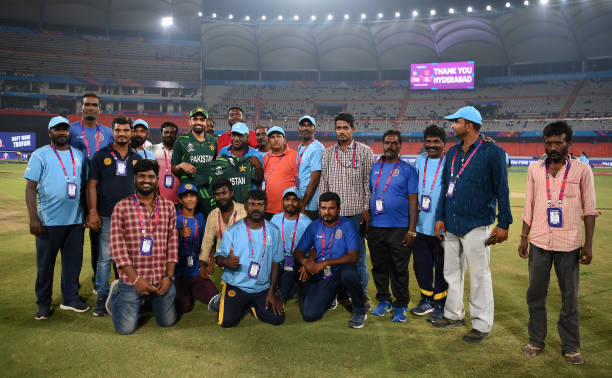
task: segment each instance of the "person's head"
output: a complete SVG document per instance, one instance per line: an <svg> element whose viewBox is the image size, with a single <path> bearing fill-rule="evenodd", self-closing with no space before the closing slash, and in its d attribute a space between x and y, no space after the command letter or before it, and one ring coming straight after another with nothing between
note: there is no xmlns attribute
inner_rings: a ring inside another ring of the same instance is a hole
<svg viewBox="0 0 612 378"><path fill-rule="evenodd" d="M96 121L101 112L101 107L100 98L96 94L92 93L87 93L82 96L82 100L81 109L83 119L89 121Z"/></svg>
<svg viewBox="0 0 612 378"><path fill-rule="evenodd" d="M157 181L159 169L159 166L156 160L143 159L138 161L134 166L134 181L136 192L142 195L146 195L150 194L154 192L157 186Z"/></svg>
<svg viewBox="0 0 612 378"><path fill-rule="evenodd" d="M319 198L319 212L322 219L326 224L331 224L337 221L339 217L340 211L340 199L339 195L333 192L324 192Z"/></svg>
<svg viewBox="0 0 612 378"><path fill-rule="evenodd" d="M267 146L268 140L268 134L267 136L268 127L264 125L260 125L256 127L255 131L258 144L260 148Z"/></svg>
<svg viewBox="0 0 612 378"><path fill-rule="evenodd" d="M284 150L286 145L285 134L284 130L278 126L274 126L267 131L268 136L268 140L270 147L273 152L280 152Z"/></svg>
<svg viewBox="0 0 612 378"><path fill-rule="evenodd" d="M546 154L549 159L554 162L561 162L568 156L569 149L572 144L573 132L570 126L564 121L558 121L549 124L544 128L543 133Z"/></svg>
<svg viewBox="0 0 612 378"><path fill-rule="evenodd" d="M122 116L114 118L112 125L114 143L118 145L123 146L127 144L131 141L132 133L132 122L131 118Z"/></svg>
<svg viewBox="0 0 612 378"><path fill-rule="evenodd" d="M256 222L263 221L267 203L267 198L265 192L261 190L257 189L256 190L252 190L247 193L245 201L245 208L247 215L248 220Z"/></svg>
<svg viewBox="0 0 612 378"><path fill-rule="evenodd" d="M335 131L337 136L338 142L346 142L350 141L355 130L354 121L354 116L348 113L339 113L335 118Z"/></svg>
<svg viewBox="0 0 612 378"><path fill-rule="evenodd" d="M200 135L204 132L206 125L206 121L208 117L208 113L202 108L195 108L190 111L189 118L189 123L192 131L196 134Z"/></svg>
<svg viewBox="0 0 612 378"><path fill-rule="evenodd" d="M232 125L231 132L231 141L232 149L237 151L241 151L248 148L248 141L249 131L247 125L241 122L239 122Z"/></svg>
<svg viewBox="0 0 612 378"><path fill-rule="evenodd" d="M148 137L149 133L148 127L148 123L142 119L138 119L133 122L132 131L132 138L131 143L133 148L138 148L142 146L146 141Z"/></svg>
<svg viewBox="0 0 612 378"><path fill-rule="evenodd" d="M215 123L213 119L209 117L209 118L206 119L205 132L205 133L210 135L214 135L214 133Z"/></svg>
<svg viewBox="0 0 612 378"><path fill-rule="evenodd" d="M314 118L308 115L305 115L299 119L298 124L298 133L304 142L313 139L316 129L316 122Z"/></svg>
<svg viewBox="0 0 612 378"><path fill-rule="evenodd" d="M282 202L282 206L284 211L291 216L297 215L300 211L301 207L300 201L301 199L295 187L290 187L283 192Z"/></svg>
<svg viewBox="0 0 612 378"><path fill-rule="evenodd" d="M383 154L384 160L394 160L398 158L400 153L402 141L402 137L400 131L396 130L387 130L383 135Z"/></svg>
<svg viewBox="0 0 612 378"><path fill-rule="evenodd" d="M227 209L232 202L233 194L233 187L231 182L228 178L220 177L213 181L212 185L213 195L217 205L221 210Z"/></svg>
<svg viewBox="0 0 612 378"><path fill-rule="evenodd" d="M444 151L446 139L446 134L445 130L438 126L433 124L424 129L424 146L429 157L433 159L440 158Z"/></svg>
<svg viewBox="0 0 612 378"><path fill-rule="evenodd" d="M238 106L233 106L228 109L228 122L230 126L230 127L239 122L244 122L244 112L242 108Z"/></svg>
<svg viewBox="0 0 612 378"><path fill-rule="evenodd" d="M177 138L178 132L178 126L172 122L167 121L161 124L161 136L163 144L168 147L172 148Z"/></svg>
<svg viewBox="0 0 612 378"><path fill-rule="evenodd" d="M456 137L463 139L471 135L477 135L480 130L482 122L482 117L479 111L472 106L465 106L460 109L454 114L444 117L446 120L453 121L452 128Z"/></svg>
<svg viewBox="0 0 612 378"><path fill-rule="evenodd" d="M59 147L63 147L67 145L69 141L69 137L70 125L69 120L63 117L58 116L52 118L48 124L48 128L49 136L53 145Z"/></svg>
<svg viewBox="0 0 612 378"><path fill-rule="evenodd" d="M179 202L184 209L190 210L194 210L197 205L198 200L198 196L197 189L194 185L188 183L181 185L178 191Z"/></svg>

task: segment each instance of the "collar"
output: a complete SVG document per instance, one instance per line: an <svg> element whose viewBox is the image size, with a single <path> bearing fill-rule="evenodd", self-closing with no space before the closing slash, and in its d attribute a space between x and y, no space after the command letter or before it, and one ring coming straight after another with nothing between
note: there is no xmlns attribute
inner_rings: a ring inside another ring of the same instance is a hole
<svg viewBox="0 0 612 378"><path fill-rule="evenodd" d="M348 144L346 148L348 150L352 150L353 146L354 143L356 146L356 141L353 139L351 139L351 140ZM337 147L341 149L340 145L338 144L340 143L336 143Z"/></svg>
<svg viewBox="0 0 612 378"><path fill-rule="evenodd" d="M153 204L155 210L155 205L158 197L157 193L154 192L153 203ZM144 204L142 200L136 194L136 197L139 203L139 205L144 206ZM194 215L195 217L195 212ZM161 202L160 203L161 205Z"/></svg>
<svg viewBox="0 0 612 378"><path fill-rule="evenodd" d="M287 145L285 145L285 149L279 154L274 154L272 150L268 151L267 155L268 154L270 156L276 156L281 157L283 156L291 150L289 146Z"/></svg>
<svg viewBox="0 0 612 378"><path fill-rule="evenodd" d="M478 144L483 138L481 134L479 134L479 136L475 142L471 145L469 146L468 151L475 148ZM458 144L459 147L460 145L460 149L464 144L464 142L462 139Z"/></svg>

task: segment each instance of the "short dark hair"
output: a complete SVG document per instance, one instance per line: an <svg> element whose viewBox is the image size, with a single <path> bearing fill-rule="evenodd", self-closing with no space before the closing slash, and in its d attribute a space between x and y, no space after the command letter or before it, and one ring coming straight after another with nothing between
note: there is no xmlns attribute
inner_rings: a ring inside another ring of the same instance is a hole
<svg viewBox="0 0 612 378"><path fill-rule="evenodd" d="M129 124L131 130L133 128L132 125L132 119L129 117L121 116L117 116L119 117L114 118L112 124L112 129L114 129L115 125L115 124L119 124L123 125L125 124Z"/></svg>
<svg viewBox="0 0 612 378"><path fill-rule="evenodd" d="M155 172L156 177L158 176L159 172L159 165L156 160L144 159L142 159L137 162L134 166L134 176L141 172L145 172L151 170Z"/></svg>
<svg viewBox="0 0 612 378"><path fill-rule="evenodd" d="M354 123L354 118L352 114L346 113L339 113L339 114L335 116L334 123L335 124L339 121L344 121L348 123L351 127L351 128L355 128Z"/></svg>
<svg viewBox="0 0 612 378"><path fill-rule="evenodd" d="M401 145L403 140L402 137L401 132L397 130L391 129L389 130L387 130L383 135L382 141L384 142L385 137L390 136L397 136L399 144Z"/></svg>
<svg viewBox="0 0 612 378"><path fill-rule="evenodd" d="M245 200L245 205L249 200L256 201L264 201L265 204L267 204L267 197L265 191L258 189L248 191Z"/></svg>
<svg viewBox="0 0 612 378"><path fill-rule="evenodd" d="M432 124L425 129L423 133L425 139L428 137L439 137L443 143L446 143L446 133L444 129L434 124Z"/></svg>
<svg viewBox="0 0 612 378"><path fill-rule="evenodd" d="M228 114L233 110L237 110L241 112L244 115L245 114L243 108L242 108L238 106L231 106L228 110Z"/></svg>
<svg viewBox="0 0 612 378"><path fill-rule="evenodd" d="M573 137L573 132L571 128L567 122L563 121L557 121L547 125L543 130L543 135L544 139L554 135L558 135L559 136L565 134L565 142L571 142Z"/></svg>
<svg viewBox="0 0 612 378"><path fill-rule="evenodd" d="M174 127L178 133L179 128L178 127L175 123L168 121L161 123L160 131L163 132L163 129L167 127Z"/></svg>
<svg viewBox="0 0 612 378"><path fill-rule="evenodd" d="M267 131L269 128L270 127L262 124L258 125L255 127L255 131L256 130L260 128L264 128Z"/></svg>
<svg viewBox="0 0 612 378"><path fill-rule="evenodd" d="M90 92L88 93L86 93L80 98L83 99L87 97L92 97L97 99L99 103L101 100L99 96L94 93Z"/></svg>
<svg viewBox="0 0 612 378"><path fill-rule="evenodd" d="M223 187L227 187L230 192L233 191L232 181L225 177L219 177L213 181L212 186L213 193L222 188Z"/></svg>
<svg viewBox="0 0 612 378"><path fill-rule="evenodd" d="M207 119L208 120L210 120L211 121L213 126L215 125L215 122L213 118L209 116Z"/></svg>
<svg viewBox="0 0 612 378"><path fill-rule="evenodd" d="M471 123L476 131L480 131L481 127L481 124L465 119L464 119L466 123Z"/></svg>
<svg viewBox="0 0 612 378"><path fill-rule="evenodd" d="M340 199L339 195L334 192L325 192L319 196L319 204L323 202L335 201L339 209L340 207Z"/></svg>

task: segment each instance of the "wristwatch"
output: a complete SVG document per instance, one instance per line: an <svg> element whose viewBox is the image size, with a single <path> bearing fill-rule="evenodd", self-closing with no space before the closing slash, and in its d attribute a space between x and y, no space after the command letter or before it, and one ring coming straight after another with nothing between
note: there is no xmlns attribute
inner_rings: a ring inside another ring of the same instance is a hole
<svg viewBox="0 0 612 378"><path fill-rule="evenodd" d="M416 237L417 235L417 233L413 231L408 231L407 233L413 237Z"/></svg>
<svg viewBox="0 0 612 378"><path fill-rule="evenodd" d="M164 276L165 277L169 278L171 282L174 282L175 280L175 276L171 274L166 273Z"/></svg>

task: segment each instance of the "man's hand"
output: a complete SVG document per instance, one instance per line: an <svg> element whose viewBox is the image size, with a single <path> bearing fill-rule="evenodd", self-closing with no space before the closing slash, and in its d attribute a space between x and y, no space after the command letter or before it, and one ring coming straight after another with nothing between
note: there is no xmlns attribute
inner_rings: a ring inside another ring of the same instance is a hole
<svg viewBox="0 0 612 378"><path fill-rule="evenodd" d="M235 269L239 267L240 263L240 259L233 254L233 246L232 248L231 246L229 255L224 259L223 264L224 266L229 268L231 269Z"/></svg>
<svg viewBox="0 0 612 378"><path fill-rule="evenodd" d="M186 162L182 162L177 166L181 169L187 174L191 175L196 173L196 169L194 165L191 164Z"/></svg>
<svg viewBox="0 0 612 378"><path fill-rule="evenodd" d="M488 238L491 238L494 234L495 236L495 240L493 244L499 244L507 240L508 238L508 230L500 228L496 226L492 231Z"/></svg>
<svg viewBox="0 0 612 378"><path fill-rule="evenodd" d="M521 240L521 241L518 247L518 253L521 258L526 259L529 257L528 242L527 238L522 237Z"/></svg>
<svg viewBox="0 0 612 378"><path fill-rule="evenodd" d="M44 227L41 222L39 217L36 215L30 219L29 225L30 229L30 233L35 236L40 237L43 235L44 231Z"/></svg>
<svg viewBox="0 0 612 378"><path fill-rule="evenodd" d="M367 235L367 233L369 229L371 217L370 212L369 210L365 210L362 212L360 224L364 224L365 222L365 232Z"/></svg>
<svg viewBox="0 0 612 378"><path fill-rule="evenodd" d="M437 239L443 240L443 235L447 234L446 233L445 225L444 221L437 221L435 224L434 230L434 234L439 238Z"/></svg>
<svg viewBox="0 0 612 378"><path fill-rule="evenodd" d="M278 295L275 290L271 288L268 292L268 294L266 298L265 305L266 310L271 306L275 315L281 315L284 311L284 306Z"/></svg>
<svg viewBox="0 0 612 378"><path fill-rule="evenodd" d="M299 278L300 282L306 282L310 278L310 274L304 266L302 266L301 268L300 266L299 273L300 273Z"/></svg>
<svg viewBox="0 0 612 378"><path fill-rule="evenodd" d="M407 248L412 248L416 239L415 237L410 234L410 232L407 232L404 237L403 240L403 245Z"/></svg>
<svg viewBox="0 0 612 378"><path fill-rule="evenodd" d="M157 288L154 286L149 282L142 278L139 278L134 286L141 295L147 295L152 293L157 292Z"/></svg>
<svg viewBox="0 0 612 378"><path fill-rule="evenodd" d="M591 263L592 257L592 246L590 245L585 244L581 249L580 254L579 261L581 264L588 265Z"/></svg>
<svg viewBox="0 0 612 378"><path fill-rule="evenodd" d="M96 232L99 232L101 225L101 220L98 214L96 213L92 213L90 214L89 215L88 220L87 222L90 228L91 229Z"/></svg>
<svg viewBox="0 0 612 378"><path fill-rule="evenodd" d="M184 238L188 238L191 235L192 231L193 230L189 227L183 227L179 233L179 237L180 236Z"/></svg>
<svg viewBox="0 0 612 378"><path fill-rule="evenodd" d="M167 276L163 276L160 282L158 283L156 293L160 296L162 296L166 294L171 284L171 280Z"/></svg>
<svg viewBox="0 0 612 378"><path fill-rule="evenodd" d="M326 265L325 261L317 262L313 262L308 260L304 262L304 266L309 273L313 275L317 274L325 269Z"/></svg>

